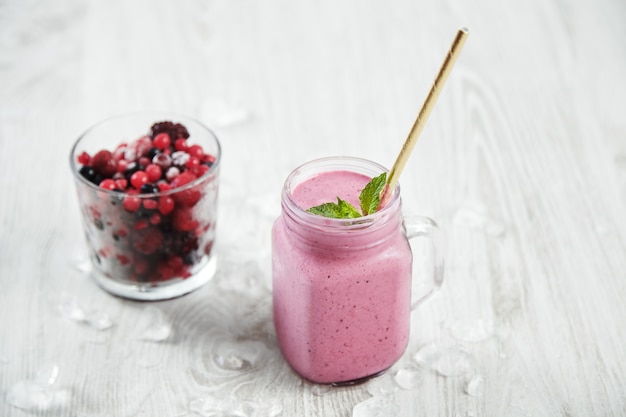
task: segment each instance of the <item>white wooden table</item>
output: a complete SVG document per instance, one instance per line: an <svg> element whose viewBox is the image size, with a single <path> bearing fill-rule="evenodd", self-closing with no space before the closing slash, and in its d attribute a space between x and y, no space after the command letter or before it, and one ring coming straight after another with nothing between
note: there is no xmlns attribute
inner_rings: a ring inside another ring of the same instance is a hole
<svg viewBox="0 0 626 417"><path fill-rule="evenodd" d="M0 1L0 416L47 415L77 417L164 416L208 416L212 399L236 416L351 416L357 404L372 397L400 416L561 416L565 417L626 416L626 3L620 0L424 1L151 0L129 1ZM281 184L292 168L313 158L331 155L361 156L391 166L458 26L469 26L471 34L401 179L405 211L437 218L446 235L446 279L438 294L413 314L411 341L404 357L385 375L360 386L331 389L302 382L284 362L276 346L271 320L270 227L278 213ZM82 271L86 252L68 160L70 147L79 134L97 121L118 113L150 109L174 111L198 118L213 128L223 144L218 236L219 269L213 281L179 300L140 304L112 297L97 287Z"/></svg>

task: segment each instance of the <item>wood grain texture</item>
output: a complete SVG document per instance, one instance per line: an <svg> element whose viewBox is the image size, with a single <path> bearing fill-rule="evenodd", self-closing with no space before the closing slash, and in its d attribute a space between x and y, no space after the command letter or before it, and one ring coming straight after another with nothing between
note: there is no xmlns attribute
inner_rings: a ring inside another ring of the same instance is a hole
<svg viewBox="0 0 626 417"><path fill-rule="evenodd" d="M563 417L626 416L626 81L626 3L618 0L472 1L360 1L138 0L132 1L26 0L0 3L0 416L54 415L73 417L144 416L196 416L202 400L214 396L244 406L248 400L282 407L281 416L351 416L354 406L382 388L396 388L387 398L400 407L400 416L559 416ZM391 167L453 35L460 24L470 28L470 36L400 181L406 211L435 217L446 234L446 280L438 294L413 313L411 341L404 357L384 376L360 386L327 390L301 381L284 362L277 347L271 323L270 228L278 213L283 178L298 164L317 157L342 154L366 157ZM102 291L78 269L85 252L77 202L67 159L72 142L90 125L112 115L140 109L168 110L197 117L215 130L224 148L218 231L219 270L214 280L201 289L180 299L154 303L135 303L114 298ZM68 397L49 411L28 411L10 405L9 391L55 365L60 373L54 386ZM420 367L414 360L434 343L443 351L462 352L467 373L455 376ZM172 333L161 342L145 340L146 319L156 308L171 325ZM105 313L114 324L105 330L63 316L58 307L75 305L93 317ZM245 348L250 361L237 370L220 368L218 355ZM421 381L411 389L400 388L394 380L398 372L409 370Z"/></svg>

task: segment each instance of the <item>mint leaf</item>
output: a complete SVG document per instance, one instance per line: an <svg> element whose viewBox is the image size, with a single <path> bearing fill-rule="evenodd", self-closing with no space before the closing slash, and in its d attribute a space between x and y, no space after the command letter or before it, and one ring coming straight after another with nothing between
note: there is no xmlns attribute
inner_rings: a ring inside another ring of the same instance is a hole
<svg viewBox="0 0 626 417"><path fill-rule="evenodd" d="M353 206L349 203L337 197L337 203L327 203L309 208L307 211L311 213L331 218L356 218L361 217L361 213Z"/></svg>
<svg viewBox="0 0 626 417"><path fill-rule="evenodd" d="M386 178L386 172L384 172L378 176L372 179L365 187L362 191L359 197L361 209L364 216L376 212L380 203L380 196L385 186Z"/></svg>

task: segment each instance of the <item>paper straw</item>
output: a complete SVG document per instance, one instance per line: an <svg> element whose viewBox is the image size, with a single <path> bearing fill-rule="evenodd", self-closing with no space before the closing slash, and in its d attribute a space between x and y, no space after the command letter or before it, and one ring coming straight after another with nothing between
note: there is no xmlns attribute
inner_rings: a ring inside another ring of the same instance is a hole
<svg viewBox="0 0 626 417"><path fill-rule="evenodd" d="M418 138L421 133L445 83L456 61L469 33L467 28L461 27L457 32L449 51L435 79L429 92L402 148L387 178L386 185L380 200L383 206L398 182L399 177L406 164L409 157L414 148Z"/></svg>

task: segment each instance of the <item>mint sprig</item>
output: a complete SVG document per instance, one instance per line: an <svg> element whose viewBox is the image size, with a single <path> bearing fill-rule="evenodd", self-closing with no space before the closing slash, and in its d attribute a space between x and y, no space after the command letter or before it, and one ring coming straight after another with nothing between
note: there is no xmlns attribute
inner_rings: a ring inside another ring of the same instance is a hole
<svg viewBox="0 0 626 417"><path fill-rule="evenodd" d="M307 210L308 212L330 218L346 219L362 217L377 211L380 203L380 198L381 194L384 189L386 181L386 173L384 172L378 176L371 179L361 192L359 198L360 202L361 212L348 202L337 197L337 203L331 202L312 207Z"/></svg>
<svg viewBox="0 0 626 417"><path fill-rule="evenodd" d="M307 210L312 213L326 217L333 218L356 218L361 217L361 213L353 206L349 203L337 197L337 203L330 202L322 204L318 206L312 207Z"/></svg>

